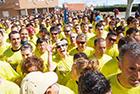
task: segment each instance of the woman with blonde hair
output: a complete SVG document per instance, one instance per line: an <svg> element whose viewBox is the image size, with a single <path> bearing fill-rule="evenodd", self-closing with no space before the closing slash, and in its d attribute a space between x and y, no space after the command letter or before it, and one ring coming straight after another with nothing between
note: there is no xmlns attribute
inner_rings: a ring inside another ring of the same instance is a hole
<svg viewBox="0 0 140 94"><path fill-rule="evenodd" d="M72 71L70 72L72 77L73 78L69 80L66 85L68 87L76 93L74 94L78 94L78 85L79 77L83 74L88 71L92 72L93 71L98 71L99 69L99 61L97 59L93 59L89 60L83 58L80 58L76 59L72 66Z"/></svg>

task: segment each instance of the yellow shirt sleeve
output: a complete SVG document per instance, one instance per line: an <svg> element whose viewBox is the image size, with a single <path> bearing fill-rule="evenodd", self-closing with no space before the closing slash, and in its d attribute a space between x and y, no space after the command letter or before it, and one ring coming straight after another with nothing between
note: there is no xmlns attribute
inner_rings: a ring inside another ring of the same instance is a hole
<svg viewBox="0 0 140 94"><path fill-rule="evenodd" d="M103 67L101 71L102 74L106 77L112 74L116 73L120 73L121 72L119 68L118 67L118 61L116 57L112 59L106 63Z"/></svg>
<svg viewBox="0 0 140 94"><path fill-rule="evenodd" d="M112 49L106 50L105 54L106 54L112 57L113 58L114 58L119 55L119 52L117 47L116 44L112 46L114 47L110 48Z"/></svg>
<svg viewBox="0 0 140 94"><path fill-rule="evenodd" d="M2 80L2 84L0 86L0 94L20 94L20 90L19 86L12 82L6 80Z"/></svg>
<svg viewBox="0 0 140 94"><path fill-rule="evenodd" d="M3 77L1 78L9 81L13 81L14 82L18 77L19 79L19 74L10 66L11 65L6 62L0 61L0 76Z"/></svg>

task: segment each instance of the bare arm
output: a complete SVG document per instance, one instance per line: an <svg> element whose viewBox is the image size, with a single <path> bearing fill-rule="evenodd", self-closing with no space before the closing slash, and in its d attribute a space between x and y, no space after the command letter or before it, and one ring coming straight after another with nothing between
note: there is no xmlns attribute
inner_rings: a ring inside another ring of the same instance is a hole
<svg viewBox="0 0 140 94"><path fill-rule="evenodd" d="M52 45L46 43L46 48L48 52L48 70L51 72L55 70L56 66L53 62L52 59L52 53L55 47L52 47Z"/></svg>

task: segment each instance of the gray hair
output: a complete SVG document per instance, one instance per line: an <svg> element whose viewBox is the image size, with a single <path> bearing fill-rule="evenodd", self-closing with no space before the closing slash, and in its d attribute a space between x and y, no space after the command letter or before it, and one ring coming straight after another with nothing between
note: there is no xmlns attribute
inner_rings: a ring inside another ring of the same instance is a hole
<svg viewBox="0 0 140 94"><path fill-rule="evenodd" d="M122 45L119 55L119 58L122 65L123 67L123 64L124 54L129 50L134 57L134 58L138 56L139 54L140 56L140 44L136 42L132 42L127 44Z"/></svg>
<svg viewBox="0 0 140 94"><path fill-rule="evenodd" d="M71 31L70 36L73 34L75 34L77 37L77 33L73 32L72 33Z"/></svg>
<svg viewBox="0 0 140 94"><path fill-rule="evenodd" d="M69 27L72 32L72 28L69 24L65 24L67 25L64 25L64 29L67 27Z"/></svg>
<svg viewBox="0 0 140 94"><path fill-rule="evenodd" d="M31 44L29 43L25 43L27 44L22 45L20 49L22 51L26 51L24 50L30 49L31 53L33 50L33 48Z"/></svg>
<svg viewBox="0 0 140 94"><path fill-rule="evenodd" d="M81 34L77 35L76 39L80 38L84 38L87 42L87 39L86 34L85 36L82 32Z"/></svg>

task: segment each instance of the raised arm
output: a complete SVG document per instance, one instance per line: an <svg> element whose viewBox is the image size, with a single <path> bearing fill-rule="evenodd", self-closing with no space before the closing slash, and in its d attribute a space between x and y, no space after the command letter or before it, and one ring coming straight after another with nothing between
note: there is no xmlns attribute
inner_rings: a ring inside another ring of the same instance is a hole
<svg viewBox="0 0 140 94"><path fill-rule="evenodd" d="M48 70L51 72L55 70L56 66L53 62L52 59L52 53L55 47L54 47L51 45L46 43L46 48L48 52Z"/></svg>

